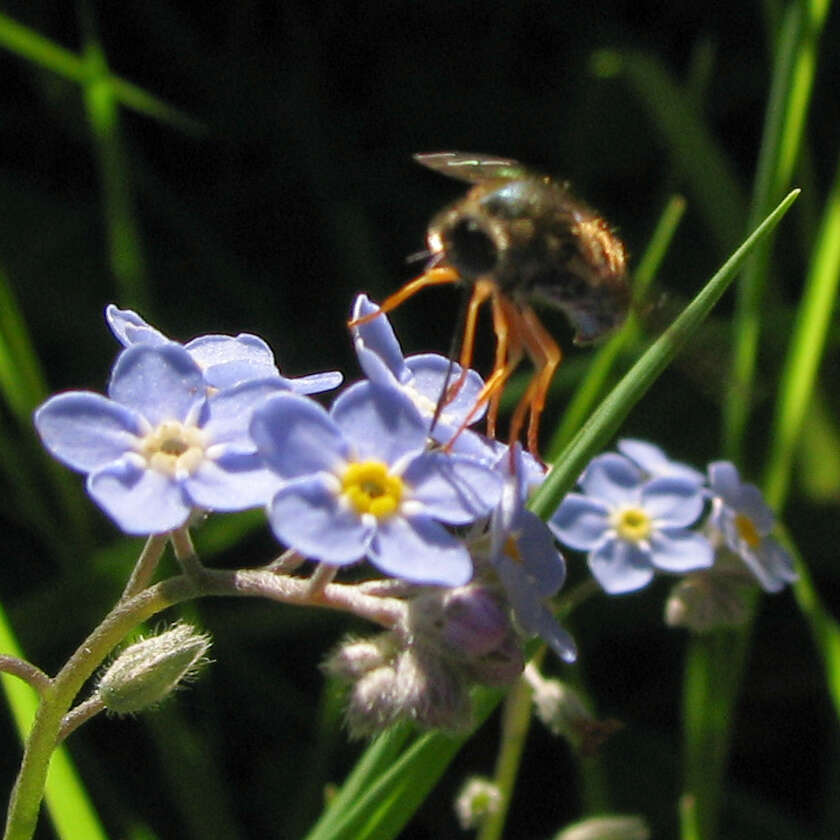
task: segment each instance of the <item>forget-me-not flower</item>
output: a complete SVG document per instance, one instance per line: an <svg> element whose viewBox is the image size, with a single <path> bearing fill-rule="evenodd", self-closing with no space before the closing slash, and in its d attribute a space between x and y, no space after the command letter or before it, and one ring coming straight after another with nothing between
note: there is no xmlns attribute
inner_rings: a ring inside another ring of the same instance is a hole
<svg viewBox="0 0 840 840"><path fill-rule="evenodd" d="M688 465L670 459L661 448L646 441L625 438L618 441L617 446L618 451L631 460L645 472L648 478L667 476L674 476L688 479L695 482L699 486L704 484L706 477L702 472Z"/></svg>
<svg viewBox="0 0 840 840"><path fill-rule="evenodd" d="M410 400L398 390L362 381L339 395L328 413L314 401L284 393L271 398L253 414L251 433L266 463L285 481L269 505L268 518L277 538L306 556L334 565L352 564L366 556L384 573L412 582L459 586L472 578L472 563L466 547L442 525L464 525L489 512L498 502L502 479L490 468L469 457L426 449L427 423Z"/></svg>
<svg viewBox="0 0 840 840"><path fill-rule="evenodd" d="M635 590L649 584L656 570L674 573L683 573L712 566L714 556L712 546L704 537L687 529L699 518L704 506L704 492L692 479L678 476L663 476L647 480L643 470L623 455L610 453L596 457L589 465L579 482L584 494L568 494L548 523L559 540L570 547L587 552L589 568L606 592L613 594Z"/></svg>
<svg viewBox="0 0 840 840"><path fill-rule="evenodd" d="M343 377L339 371L331 371L294 378L288 378L281 375L276 365L273 353L267 343L255 335L245 333L234 336L215 334L200 336L183 345L187 351L203 372L206 384L213 388L229 388L246 381L277 378L285 390L303 394L313 394L336 388L341 384ZM123 346L128 347L140 343L158 346L171 341L165 335L150 325L134 311L120 309L111 303L105 310L106 320L114 335Z"/></svg>
<svg viewBox="0 0 840 840"><path fill-rule="evenodd" d="M91 392L73 391L52 396L35 413L35 425L48 451L68 466L87 475L88 495L128 534L163 533L182 526L194 509L240 510L265 504L280 484L275 474L265 469L247 432L251 414L258 403L284 387L276 378L247 382L209 395L203 373L187 350L174 342L138 344L123 351L115 362L108 388L108 397Z"/></svg>
<svg viewBox="0 0 840 840"><path fill-rule="evenodd" d="M427 353L404 357L388 317L384 313L352 328L354 345L359 362L369 380L381 386L399 389L413 402L422 416L431 423L443 392L457 382L462 373L462 367L442 355ZM457 394L442 407L430 435L440 443L448 443L469 417L469 424L479 421L486 411L486 401L472 413L484 384L479 374L469 369ZM378 311L379 307L362 294L355 299L352 311L352 319L359 319ZM465 446L459 450L469 455L474 453ZM470 438L462 432L461 437Z"/></svg>
<svg viewBox="0 0 840 840"><path fill-rule="evenodd" d="M498 468L505 479L501 500L492 514L490 530L491 540L490 560L504 588L518 623L526 633L541 636L564 661L573 662L576 658L576 646L570 635L558 624L545 602L561 588L566 576L565 560L557 550L550 530L540 518L524 507L529 482L535 474L526 468L521 446L517 441L512 450L501 455Z"/></svg>
<svg viewBox="0 0 840 840"><path fill-rule="evenodd" d="M709 464L708 470L710 487L713 498L713 508L709 524L722 535L727 548L739 556L764 589L769 592L777 592L796 579L791 556L770 534L774 524L774 514L766 504L760 491L755 485L741 482L737 469L731 462L718 461Z"/></svg>

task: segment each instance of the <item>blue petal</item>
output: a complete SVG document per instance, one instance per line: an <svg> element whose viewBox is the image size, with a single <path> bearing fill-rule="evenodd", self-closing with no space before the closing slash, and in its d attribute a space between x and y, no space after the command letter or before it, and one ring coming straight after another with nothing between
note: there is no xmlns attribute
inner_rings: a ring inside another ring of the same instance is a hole
<svg viewBox="0 0 840 840"><path fill-rule="evenodd" d="M87 481L87 489L92 498L116 523L125 533L136 535L164 533L179 527L186 521L192 509L178 484L169 477L155 471L144 469L133 459L127 458L90 474Z"/></svg>
<svg viewBox="0 0 840 840"><path fill-rule="evenodd" d="M402 351L386 315L382 314L363 324L352 328L354 346L361 366L366 376L373 382L386 386L407 381L410 375L404 361ZM351 316L354 320L380 310L378 306L370 301L366 295L362 294L355 299Z"/></svg>
<svg viewBox="0 0 840 840"><path fill-rule="evenodd" d="M254 450L255 446L250 435L250 423L254 410L270 396L285 391L282 383L275 378L244 382L234 387L217 392L207 401L207 418L202 427L208 445L219 443L229 443L237 445L241 451Z"/></svg>
<svg viewBox="0 0 840 840"><path fill-rule="evenodd" d="M216 459L205 459L193 474L183 482L184 490L196 506L221 511L235 511L267 505L282 485L282 481L276 474L265 468L261 458L256 454L226 453Z"/></svg>
<svg viewBox="0 0 840 840"><path fill-rule="evenodd" d="M702 472L682 463L670 460L662 449L646 441L631 439L623 439L618 441L617 446L618 450L633 461L652 477L665 476L674 476L690 480L701 486L705 481L705 476Z"/></svg>
<svg viewBox="0 0 840 840"><path fill-rule="evenodd" d="M538 516L527 510L521 510L514 526L517 539L518 549L526 571L534 580L539 591L543 597L551 597L563 586L566 574L566 568L563 556L557 551L551 532L546 524Z"/></svg>
<svg viewBox="0 0 840 840"><path fill-rule="evenodd" d="M609 507L599 500L578 494L572 493L564 498L555 514L550 519L548 524L554 534L561 542L575 549L587 551L599 547L608 537L610 528L609 515Z"/></svg>
<svg viewBox="0 0 840 840"><path fill-rule="evenodd" d="M754 484L742 484L740 488L738 512L746 516L751 520L759 535L766 536L772 529L775 521L775 517L773 512L766 503L760 490Z"/></svg>
<svg viewBox="0 0 840 840"><path fill-rule="evenodd" d="M639 497L639 490L644 480L644 473L626 457L613 453L607 453L593 459L586 469L579 483L585 494L598 499L612 507L637 501Z"/></svg>
<svg viewBox="0 0 840 840"><path fill-rule="evenodd" d="M772 593L782 590L787 584L796 580L798 576L794 570L792 557L776 540L771 537L764 538L756 549L743 551L741 555L742 559L756 578L765 591Z"/></svg>
<svg viewBox="0 0 840 840"><path fill-rule="evenodd" d="M195 415L205 399L205 386L201 371L184 348L180 345L171 342L160 346L136 344L123 351L118 358L113 370L108 389L109 396L115 401L136 411L144 417L154 426L164 421L173 420L183 421Z"/></svg>
<svg viewBox="0 0 840 840"><path fill-rule="evenodd" d="M719 461L708 464L709 485L713 493L719 496L729 505L737 508L741 484L737 469L731 462L723 461Z"/></svg>
<svg viewBox="0 0 840 840"><path fill-rule="evenodd" d="M139 439L149 428L136 413L98 394L87 392L68 392L52 397L35 412L34 423L44 444L51 454L73 469L86 472L100 468L120 458L125 452L136 450L139 445Z"/></svg>
<svg viewBox="0 0 840 840"><path fill-rule="evenodd" d="M459 541L436 522L424 516L393 516L380 522L376 535L369 548L368 555L373 563L386 574L411 582L452 586L460 586L467 583L473 576L472 562L468 551Z"/></svg>
<svg viewBox="0 0 840 840"><path fill-rule="evenodd" d="M257 336L244 333L235 337L221 334L211 334L197 337L186 344L185 348L198 365L204 370L231 362L246 362L261 368L276 369L273 352L267 343Z"/></svg>
<svg viewBox="0 0 840 840"><path fill-rule="evenodd" d="M296 479L287 483L277 493L269 506L268 516L271 527L278 539L308 557L333 564L344 565L361 559L367 550L376 526L369 524L361 517L341 504L332 477L318 474Z"/></svg>
<svg viewBox="0 0 840 840"><path fill-rule="evenodd" d="M659 527L683 527L693 524L701 514L705 503L705 498L701 488L693 480L676 477L662 477L652 479L643 486L641 496L641 506Z"/></svg>
<svg viewBox="0 0 840 840"><path fill-rule="evenodd" d="M424 452L411 460L402 474L403 480L410 489L410 499L422 504L424 512L437 519L450 524L466 524L489 512L500 500L503 478L490 468L464 456L449 455L442 452Z"/></svg>
<svg viewBox="0 0 840 840"><path fill-rule="evenodd" d="M589 568L604 590L610 594L619 594L637 590L645 586L652 580L654 573L649 554L633 545L619 540L611 540L588 555Z"/></svg>
<svg viewBox="0 0 840 840"><path fill-rule="evenodd" d="M462 372L461 366L456 363L451 364L448 358L435 354L418 354L405 359L412 376L406 387L415 394L413 400L424 416L432 416L445 389L457 382ZM442 408L438 421L445 430L457 431L476 406L477 399L484 385L483 380L475 371L469 369L465 380L455 397ZM477 423L486 413L487 405L485 400L470 417L469 424Z"/></svg>
<svg viewBox="0 0 840 840"><path fill-rule="evenodd" d="M295 393L306 395L325 392L337 388L343 381L343 375L338 371L326 371L299 377L289 378L284 378L285 384Z"/></svg>
<svg viewBox="0 0 840 840"><path fill-rule="evenodd" d="M664 571L675 573L682 573L712 567L714 560L714 551L708 540L700 534L689 531L674 530L656 532L651 537L651 560L656 567Z"/></svg>
<svg viewBox="0 0 840 840"><path fill-rule="evenodd" d="M346 459L348 449L340 430L321 406L310 399L288 393L280 393L270 397L254 411L250 427L251 435L260 453L266 460L271 468L284 478L294 478L320 471L333 472L339 470Z"/></svg>
<svg viewBox="0 0 840 840"><path fill-rule="evenodd" d="M151 326L140 316L132 310L122 310L110 303L106 308L105 313L106 321L117 340L126 347L139 343L146 343L154 346L166 343L170 340L159 331Z"/></svg>
<svg viewBox="0 0 840 840"><path fill-rule="evenodd" d="M352 449L354 459L359 461L374 460L392 464L405 454L423 450L427 436L427 423L407 398L397 388L387 388L365 381L353 385L335 399L330 414Z"/></svg>

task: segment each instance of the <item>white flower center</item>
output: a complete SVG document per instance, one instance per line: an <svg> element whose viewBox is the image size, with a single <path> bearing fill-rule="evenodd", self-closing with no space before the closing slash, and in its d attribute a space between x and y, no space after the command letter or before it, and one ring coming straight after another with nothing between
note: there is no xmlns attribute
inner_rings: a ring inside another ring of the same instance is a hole
<svg viewBox="0 0 840 840"><path fill-rule="evenodd" d="M205 456L205 442L201 430L194 426L186 426L178 421L170 420L160 424L143 438L140 451L151 469L172 477L183 477L194 472Z"/></svg>

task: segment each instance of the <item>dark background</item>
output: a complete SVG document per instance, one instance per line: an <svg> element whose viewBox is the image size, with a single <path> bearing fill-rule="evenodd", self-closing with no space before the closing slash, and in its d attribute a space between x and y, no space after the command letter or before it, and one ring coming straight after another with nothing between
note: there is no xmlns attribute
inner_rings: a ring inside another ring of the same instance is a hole
<svg viewBox="0 0 840 840"><path fill-rule="evenodd" d="M767 25L780 5L674 2L534 3L189 3L127 0L97 5L93 15L111 71L179 108L207 128L192 134L124 109L120 126L145 265L138 292L125 294L108 258L99 166L78 85L0 51L0 256L44 364L50 389L102 388L117 348L100 315L108 301L136 308L151 322L179 341L207 332L253 332L270 341L287 376L338 368L351 380L359 375L344 324L354 293L363 290L379 300L419 271L405 257L422 249L427 219L462 188L413 164L412 152L456 149L505 155L561 176L616 226L634 260L643 250L669 195L685 190L689 208L650 296L651 332L696 291L743 237L772 64ZM68 742L111 837L128 837L145 823L161 838L298 837L317 814L323 782L340 782L356 755L323 697L318 661L351 625L338 616L250 601L195 604L185 612L215 634L214 664L198 684L154 716L118 721L99 717ZM837 735L816 656L789 593L763 604L736 725L723 836L744 837L763 824L766 838L812 837L838 766L830 748ZM574 618L581 664L601 714L627 724L602 751L616 810L648 815L658 837L674 836L679 779L679 698L684 635L661 624L665 583L621 599L597 597ZM55 671L113 601L140 545L116 543L113 526L91 511L91 542L101 553L61 564L15 511L12 486L0 523L6 536L0 590L23 646L44 670ZM743 472L754 481L761 472L776 372L807 262L809 210L819 209L834 166L838 136L836 20L828 20L806 140L808 194L781 229L767 305L773 312ZM593 73L593 53L603 49L644 52L682 84L703 76L696 70L708 58L701 110L734 175L744 214L716 221L732 238L726 244L697 210L682 164L625 80ZM725 388L731 294L722 302L709 326L629 417L625 433L650 439L699 467L720 456L720 397ZM533 726L506 838L546 838L580 813L574 761L566 745ZM828 598L836 589L836 490L825 499L796 494L785 516ZM466 748L403 837L460 837L449 803L466 773L491 773L497 728L495 717ZM448 350L457 304L455 291L434 288L408 303L392 317L407 352ZM75 52L81 49L82 29L76 4L4 1L1 11ZM223 551L205 547L206 562L233 567L265 562L276 549L261 524ZM0 780L11 785L19 749L9 720L0 726ZM569 328L548 317L564 346L569 347ZM560 412L566 394L558 390L551 409ZM836 392L827 380L826 397L837 408ZM571 359L585 361L587 352L570 348Z"/></svg>

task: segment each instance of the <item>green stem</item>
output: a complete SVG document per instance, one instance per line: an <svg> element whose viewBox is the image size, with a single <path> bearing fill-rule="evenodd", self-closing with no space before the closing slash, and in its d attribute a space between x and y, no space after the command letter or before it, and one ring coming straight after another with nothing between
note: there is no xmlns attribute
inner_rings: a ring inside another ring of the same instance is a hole
<svg viewBox="0 0 840 840"><path fill-rule="evenodd" d="M504 827L514 788L531 719L531 688L524 679L520 678L508 694L505 703L502 728L501 746L496 765L495 782L501 794L501 801L498 810L487 817L480 830L477 840L499 840L503 835Z"/></svg>
<svg viewBox="0 0 840 840"><path fill-rule="evenodd" d="M58 743L63 718L84 683L112 650L136 625L169 606L197 595L194 583L185 577L171 579L145 590L127 601L121 601L76 651L52 681L40 705L27 741L20 771L11 795L4 840L30 840L35 831L51 756Z"/></svg>

